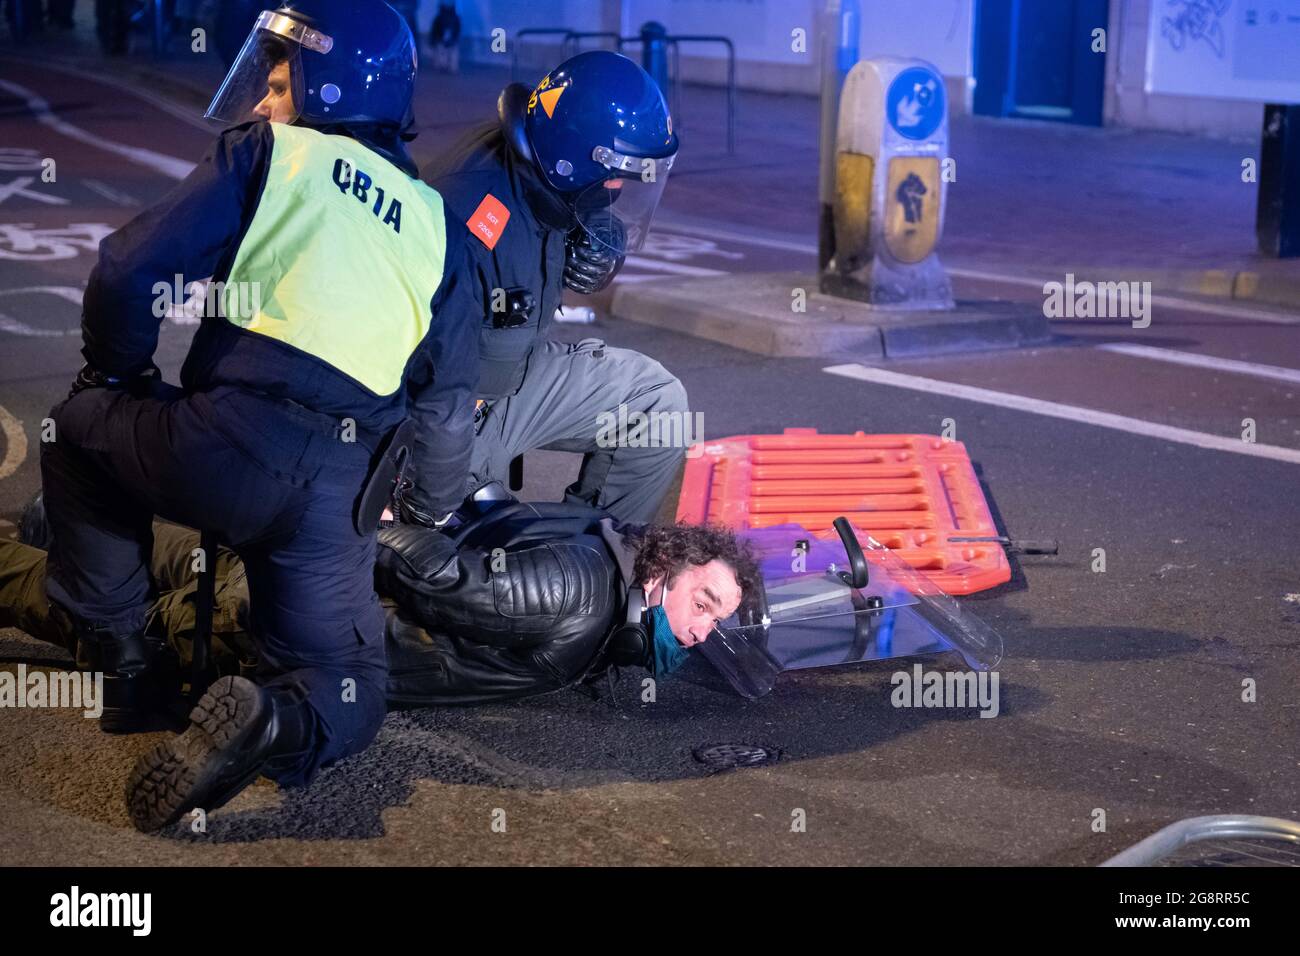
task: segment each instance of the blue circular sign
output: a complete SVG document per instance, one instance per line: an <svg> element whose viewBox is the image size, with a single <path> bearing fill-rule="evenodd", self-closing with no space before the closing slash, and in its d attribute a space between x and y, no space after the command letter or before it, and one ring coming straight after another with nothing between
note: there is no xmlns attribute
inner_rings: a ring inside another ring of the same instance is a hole
<svg viewBox="0 0 1300 956"><path fill-rule="evenodd" d="M903 137L914 140L924 140L933 135L942 124L946 111L946 98L942 79L931 70L921 67L911 67L898 74L890 85L886 98L886 107L889 124Z"/></svg>

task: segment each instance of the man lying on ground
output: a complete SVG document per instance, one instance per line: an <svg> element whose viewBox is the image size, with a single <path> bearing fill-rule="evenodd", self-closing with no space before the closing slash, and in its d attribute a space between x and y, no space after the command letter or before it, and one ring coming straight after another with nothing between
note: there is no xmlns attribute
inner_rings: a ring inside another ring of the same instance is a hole
<svg viewBox="0 0 1300 956"><path fill-rule="evenodd" d="M615 666L640 665L660 678L676 669L716 626L762 590L759 570L747 545L726 529L697 526L619 526L597 509L566 503L521 503L509 499L493 502L450 532L397 523L381 528L375 582L386 612L387 698L390 707L477 703L544 694L592 680ZM178 716L184 713L183 685L189 676L195 617L197 532L160 521L154 527L153 575L160 595L150 611L147 633L159 660L160 689ZM51 607L44 593L47 536L38 499L23 516L20 541L0 541L0 627L16 627L35 637L69 649L76 640L70 622ZM216 557L212 655L216 673L263 676L248 629L248 587L241 560L223 548Z"/></svg>

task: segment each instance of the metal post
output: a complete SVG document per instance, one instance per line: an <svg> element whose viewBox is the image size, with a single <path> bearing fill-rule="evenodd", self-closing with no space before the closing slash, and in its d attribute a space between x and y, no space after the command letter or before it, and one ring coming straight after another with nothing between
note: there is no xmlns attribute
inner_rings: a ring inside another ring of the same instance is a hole
<svg viewBox="0 0 1300 956"><path fill-rule="evenodd" d="M858 0L827 0L822 22L821 70L820 156L818 190L819 200L818 261L819 271L826 269L834 255L834 235L835 153L840 95L846 75L858 59L859 13Z"/></svg>
<svg viewBox="0 0 1300 956"><path fill-rule="evenodd" d="M674 39L669 41L670 58L670 84L671 88L670 109L679 129L684 123L681 88L682 84L680 57L680 44Z"/></svg>
<svg viewBox="0 0 1300 956"><path fill-rule="evenodd" d="M159 59L164 56L166 48L166 38L167 26L164 8L164 0L154 0L151 4L152 11L152 51L155 59Z"/></svg>
<svg viewBox="0 0 1300 956"><path fill-rule="evenodd" d="M1281 258L1300 257L1300 105L1268 104L1265 108L1259 169L1256 229L1260 249L1267 256Z"/></svg>
<svg viewBox="0 0 1300 956"><path fill-rule="evenodd" d="M736 60L734 46L728 39L727 43L728 57L727 106L728 113L727 132L727 148L728 154L735 154L735 123L737 90L736 83Z"/></svg>
<svg viewBox="0 0 1300 956"><path fill-rule="evenodd" d="M641 25L640 34L642 45L642 66L646 73L650 75L667 99L670 93L668 53L668 37L666 28L658 22L649 21Z"/></svg>
<svg viewBox="0 0 1300 956"><path fill-rule="evenodd" d="M680 129L684 125L681 103L681 91L680 44L686 42L719 43L726 47L727 63L727 153L733 155L735 151L735 123L737 95L736 76L736 58L734 45L728 37L709 35L671 35L665 34L662 39L667 52L663 59L667 74L666 80L656 79L674 118L674 127ZM662 28L659 24L649 23L643 26L642 33L636 36L619 37L616 50L622 54L626 45L639 44L643 45L642 66L654 78L656 74L645 65L648 59L645 50L649 45L645 31L647 26ZM660 38L652 33L650 40L657 43Z"/></svg>

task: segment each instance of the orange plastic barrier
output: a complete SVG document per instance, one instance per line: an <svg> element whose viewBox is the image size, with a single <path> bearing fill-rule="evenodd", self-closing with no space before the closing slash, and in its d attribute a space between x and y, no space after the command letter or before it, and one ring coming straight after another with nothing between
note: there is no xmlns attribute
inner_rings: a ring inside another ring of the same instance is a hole
<svg viewBox="0 0 1300 956"><path fill-rule="evenodd" d="M784 434L734 436L693 446L688 455L676 519L694 523L716 523L739 530L797 523L818 538L837 538L831 522L844 514L855 528L875 538L949 594L969 594L1008 582L1012 570L1001 544L952 542L953 537L996 537L998 533L964 444L928 435L819 435L815 429L787 429Z"/></svg>

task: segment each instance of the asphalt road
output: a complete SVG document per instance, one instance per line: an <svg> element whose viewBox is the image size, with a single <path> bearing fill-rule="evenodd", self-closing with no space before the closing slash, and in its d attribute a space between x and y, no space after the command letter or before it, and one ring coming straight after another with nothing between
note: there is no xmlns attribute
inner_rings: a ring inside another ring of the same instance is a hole
<svg viewBox="0 0 1300 956"><path fill-rule="evenodd" d="M70 711L3 710L0 723L0 855L9 863L626 863L1095 864L1177 818L1241 811L1300 819L1299 724L1295 688L1300 685L1300 460L1300 316L1170 299L1159 303L1147 330L1091 321L1057 322L1058 341L1041 349L889 363L890 382L827 373L828 361L769 359L627 322L564 328L564 338L595 336L654 354L684 381L709 437L809 426L825 432L934 432L949 418L980 469L997 516L1012 537L1060 539L1060 556L1019 559L1013 582L969 602L1005 639L1000 715L986 721L972 711L897 709L890 704L892 663L787 675L769 697L750 703L702 683L664 681L654 704L641 703L636 678L625 677L612 704L571 692L509 705L392 713L369 751L326 772L306 791L280 792L263 780L210 819L207 832L143 837L129 828L120 794L131 762L154 738L111 739ZM38 485L38 423L79 368L79 298L98 240L176 182L177 165L199 158L210 134L120 89L6 63L0 96L0 518L10 521ZM749 271L811 266L812 252L801 242L750 227L690 220L678 210L624 278L663 282L692 270ZM770 766L712 774L692 756L696 746L727 742L779 748L782 758ZM555 496L577 468L570 455L530 456L527 494ZM959 294L1042 300L1041 288L1007 277L977 279L959 275ZM0 664L12 671L20 660L61 666L51 649L12 631L0 632ZM193 327L166 321L158 361L173 380ZM979 401L952 394L953 383L988 390ZM1255 443L1240 441L1243 418L1255 419ZM41 182L41 159L56 160L55 181ZM1105 344L1164 349L1136 354L1098 348ZM1093 571L1095 548L1106 550L1106 572ZM1244 679L1258 688L1255 702L1242 701ZM1182 428L1174 441L1148 425ZM505 833L491 823L504 810Z"/></svg>

